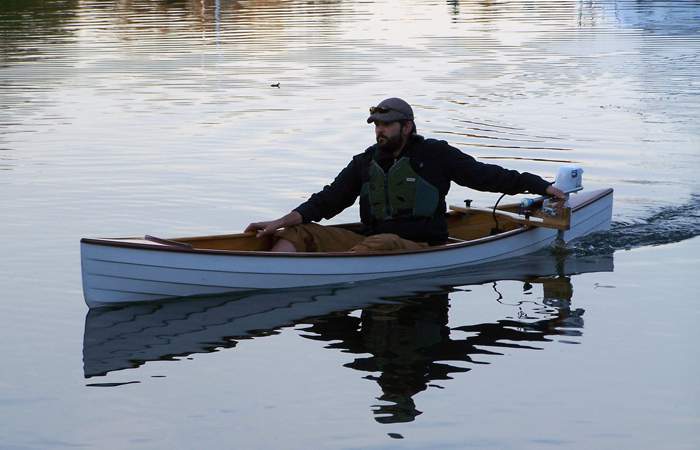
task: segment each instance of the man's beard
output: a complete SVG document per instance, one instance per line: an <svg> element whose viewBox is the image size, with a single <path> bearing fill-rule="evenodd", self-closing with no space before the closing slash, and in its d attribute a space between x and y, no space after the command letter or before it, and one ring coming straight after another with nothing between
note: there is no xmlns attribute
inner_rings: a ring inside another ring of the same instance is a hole
<svg viewBox="0 0 700 450"><path fill-rule="evenodd" d="M402 136L398 135L389 137L381 135L383 136L377 136L377 146L380 152L386 154L392 154L401 147L403 143ZM383 141L380 141L380 137L384 137Z"/></svg>

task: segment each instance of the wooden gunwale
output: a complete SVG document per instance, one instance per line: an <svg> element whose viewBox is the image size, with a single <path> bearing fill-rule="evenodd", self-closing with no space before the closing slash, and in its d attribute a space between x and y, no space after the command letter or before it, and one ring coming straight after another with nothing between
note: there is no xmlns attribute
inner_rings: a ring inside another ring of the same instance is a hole
<svg viewBox="0 0 700 450"><path fill-rule="evenodd" d="M156 245L97 238L82 238L80 243L112 247L131 248L152 251L160 251L193 254L203 254L237 256L288 257L302 258L351 257L371 257L394 256L453 250L483 244L522 233L536 227L523 226L494 235L460 242L452 243L414 250L404 250L385 252L357 253L345 252L279 252L203 249L190 248L161 245ZM582 209L599 200L613 193L613 189L609 188L604 190L599 194L572 208L572 213Z"/></svg>

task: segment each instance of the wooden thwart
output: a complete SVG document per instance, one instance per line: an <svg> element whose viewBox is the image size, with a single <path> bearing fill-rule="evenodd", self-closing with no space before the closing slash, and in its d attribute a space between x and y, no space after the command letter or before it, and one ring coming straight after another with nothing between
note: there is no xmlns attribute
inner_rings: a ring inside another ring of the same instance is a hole
<svg viewBox="0 0 700 450"><path fill-rule="evenodd" d="M570 226L571 209L567 207L562 209L561 214L557 216L550 216L540 211L536 211L531 215L527 217L512 212L496 209L495 214L498 219L502 219L521 224L536 227L550 228L560 230L568 230ZM470 207L468 208L452 205L448 207L453 211L467 214L470 213L481 213L494 214L493 209L483 208L476 208Z"/></svg>

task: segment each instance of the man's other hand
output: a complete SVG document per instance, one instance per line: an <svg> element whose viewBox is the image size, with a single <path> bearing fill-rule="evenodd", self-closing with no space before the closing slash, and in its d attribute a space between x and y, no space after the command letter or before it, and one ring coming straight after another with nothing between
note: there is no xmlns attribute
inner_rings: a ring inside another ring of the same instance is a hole
<svg viewBox="0 0 700 450"><path fill-rule="evenodd" d="M256 237L262 237L267 235L271 235L281 228L297 225L302 223L302 216L297 211L293 211L279 219L271 221L255 222L250 224L246 227L245 232L256 232Z"/></svg>
<svg viewBox="0 0 700 450"><path fill-rule="evenodd" d="M549 185L546 190L546 194L561 200L566 199L566 195L564 192L557 188L552 185Z"/></svg>
<svg viewBox="0 0 700 450"><path fill-rule="evenodd" d="M260 237L272 234L282 227L281 220L277 220L251 223L246 227L245 232L256 232L256 237Z"/></svg>

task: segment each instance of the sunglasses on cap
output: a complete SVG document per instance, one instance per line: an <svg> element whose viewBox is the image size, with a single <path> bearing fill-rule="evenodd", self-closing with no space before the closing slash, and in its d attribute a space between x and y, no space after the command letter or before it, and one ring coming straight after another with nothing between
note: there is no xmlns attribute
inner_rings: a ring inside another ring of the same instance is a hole
<svg viewBox="0 0 700 450"><path fill-rule="evenodd" d="M387 113L391 111L395 111L400 112L391 108L387 108L375 106L373 106L369 108L369 110L370 114L374 114L376 113L383 114Z"/></svg>

